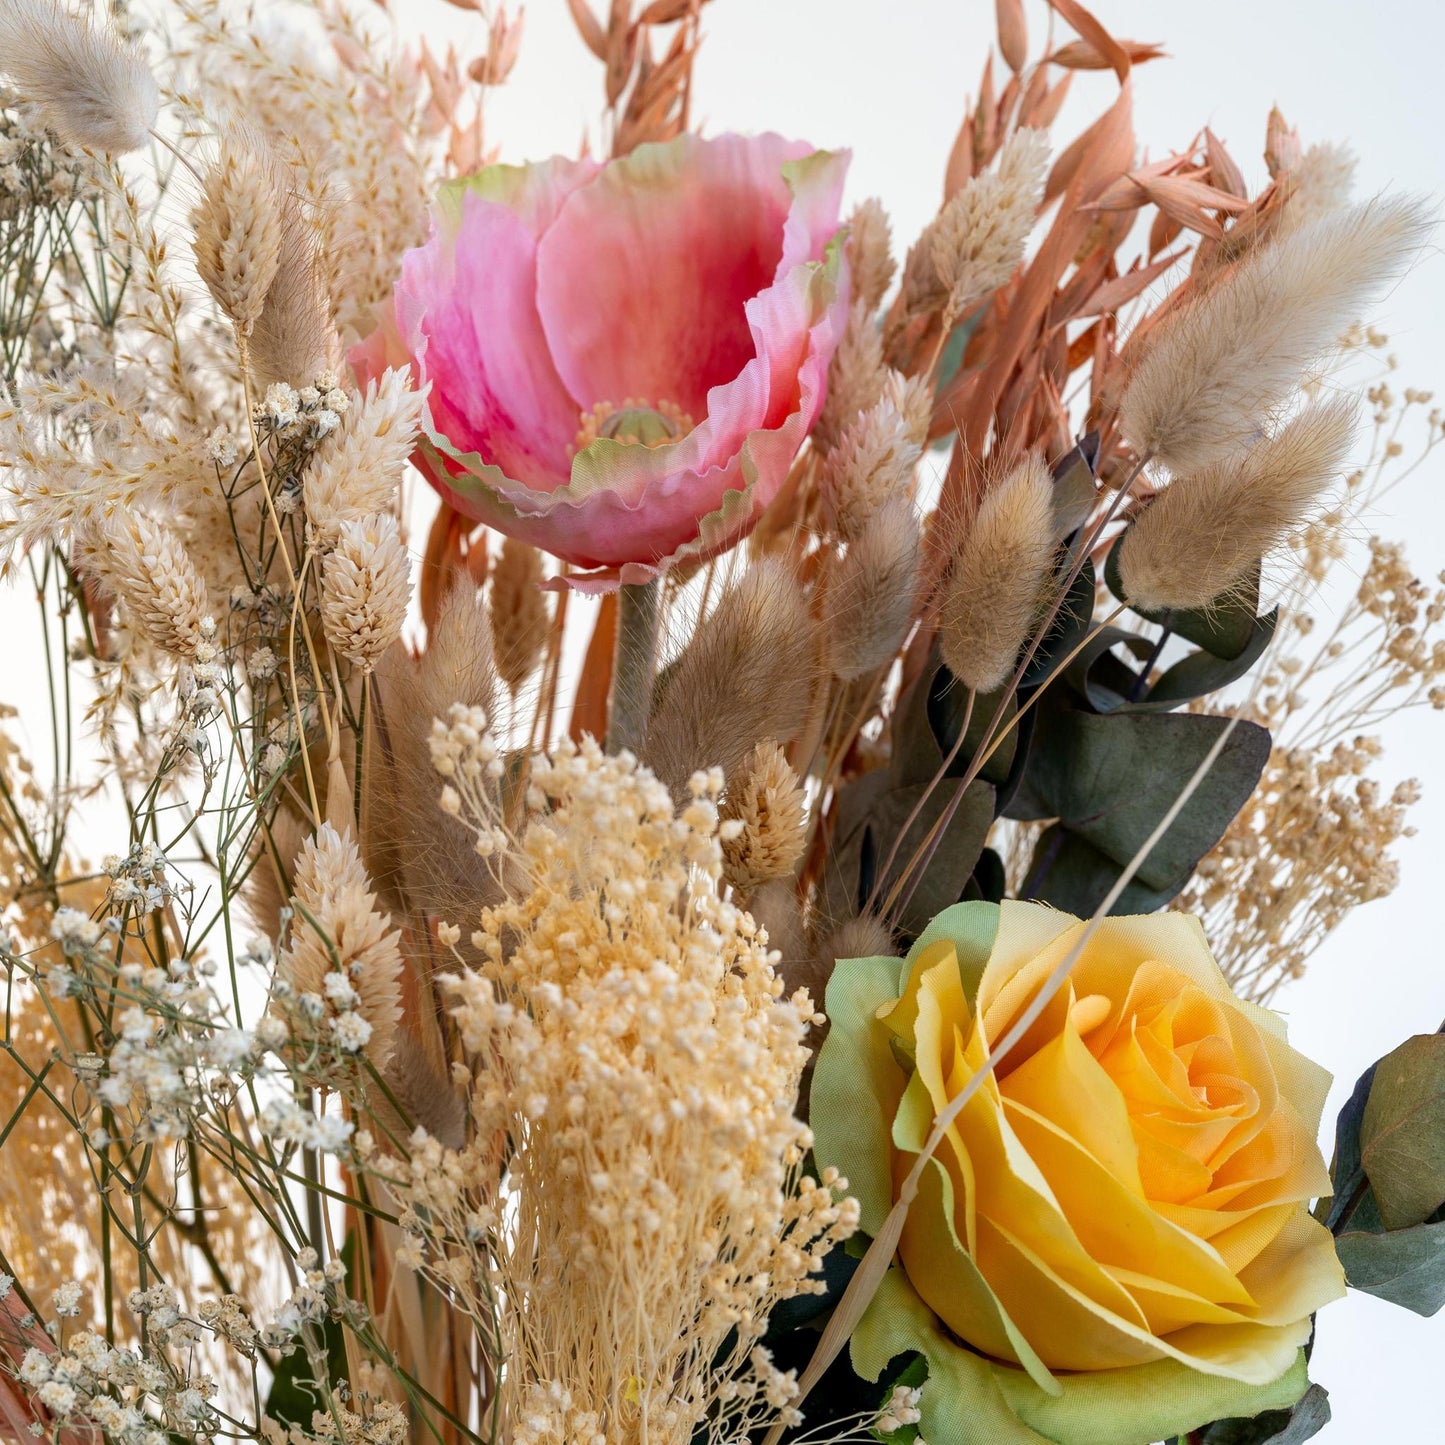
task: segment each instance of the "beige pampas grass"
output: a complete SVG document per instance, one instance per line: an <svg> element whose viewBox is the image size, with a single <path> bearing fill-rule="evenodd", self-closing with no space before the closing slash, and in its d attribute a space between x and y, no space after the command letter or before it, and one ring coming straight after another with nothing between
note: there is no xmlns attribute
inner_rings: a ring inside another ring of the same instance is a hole
<svg viewBox="0 0 1445 1445"><path fill-rule="evenodd" d="M907 494L897 496L875 513L829 576L822 611L830 665L834 675L846 682L877 670L892 658L910 627L919 573L921 544L919 521Z"/></svg>
<svg viewBox="0 0 1445 1445"><path fill-rule="evenodd" d="M804 848L807 826L806 793L781 748L769 739L755 745L728 782L720 811L724 879L741 894L749 894L766 882L790 878Z"/></svg>
<svg viewBox="0 0 1445 1445"><path fill-rule="evenodd" d="M874 405L856 415L828 455L821 474L819 490L826 525L846 542L860 537L872 518L895 498L910 499L913 493L915 470L922 454L922 444L917 437L917 404L915 394L904 381L896 385L891 382ZM905 415L899 403L914 406L914 415Z"/></svg>
<svg viewBox="0 0 1445 1445"><path fill-rule="evenodd" d="M1034 453L986 494L959 547L942 597L938 622L939 639L944 660L963 685L981 693L992 692L1006 680L1034 621L1054 550L1051 476L1041 457Z"/></svg>
<svg viewBox="0 0 1445 1445"><path fill-rule="evenodd" d="M896 264L891 254L891 229L887 214L880 200L869 197L855 208L849 220L849 236L847 247L854 296L859 303L870 310L876 311L894 276Z"/></svg>
<svg viewBox="0 0 1445 1445"><path fill-rule="evenodd" d="M1325 487L1340 475L1354 435L1356 408L1352 398L1314 405L1234 460L1195 475L1176 479L1145 509L1121 542L1120 577L1129 600L1150 610L1200 608L1232 589L1254 565L1304 522Z"/></svg>
<svg viewBox="0 0 1445 1445"><path fill-rule="evenodd" d="M1224 461L1258 430L1262 419L1298 385L1303 375L1404 269L1426 240L1433 220L1423 202L1409 197L1374 200L1324 217L1254 253L1204 295L1158 328L1120 402L1120 427L1136 449L1178 473L1191 473Z"/></svg>
<svg viewBox="0 0 1445 1445"><path fill-rule="evenodd" d="M516 694L535 668L547 641L550 614L541 587L544 577L541 554L531 545L506 536L492 571L490 610L493 650L497 671L511 692Z"/></svg>
<svg viewBox="0 0 1445 1445"><path fill-rule="evenodd" d="M785 565L770 559L753 565L706 619L668 673L648 728L643 759L679 798L686 795L688 779L696 772L719 765L730 776L759 738L773 738L785 746L806 722L816 664L817 631L802 590Z"/></svg>
<svg viewBox="0 0 1445 1445"><path fill-rule="evenodd" d="M0 71L9 76L23 100L37 106L45 124L70 145L117 156L145 146L159 111L159 92L151 71L138 51L122 42L114 30L87 22L52 0L6 0L0 7Z"/></svg>
<svg viewBox="0 0 1445 1445"><path fill-rule="evenodd" d="M369 383L364 393L354 390L341 423L318 449L303 477L303 500L308 522L321 546L333 545L342 524L392 509L406 467L415 445L426 392L411 390L409 368L389 369Z"/></svg>
<svg viewBox="0 0 1445 1445"><path fill-rule="evenodd" d="M389 931L390 918L378 908L354 842L324 823L314 838L305 842L297 862L292 903L294 911L288 943L278 958L277 973L297 996L309 993L324 1004L321 1018L309 1020L321 1038L334 1037L347 1052L363 1049L377 1069L384 1069L392 1056L401 1010L400 978L403 966L399 931ZM292 997L284 1010L294 1020L306 1019L306 1013Z"/></svg>
<svg viewBox="0 0 1445 1445"><path fill-rule="evenodd" d="M227 139L204 181L201 199L193 214L193 248L199 274L224 314L231 320L242 339L250 337L280 265L281 219L274 176L257 147Z"/></svg>
<svg viewBox="0 0 1445 1445"><path fill-rule="evenodd" d="M1001 286L1019 265L1041 201L1048 158L1047 138L1042 131L1021 127L1001 146L994 169L970 180L949 201L921 235L908 255L902 284L903 314L922 315L941 310L954 318Z"/></svg>
<svg viewBox="0 0 1445 1445"><path fill-rule="evenodd" d="M162 651L176 657L194 658L208 611L206 584L192 563L180 539L166 526L138 512L116 512L100 527L99 546L92 557L98 573L124 604L129 619L147 640Z"/></svg>
<svg viewBox="0 0 1445 1445"><path fill-rule="evenodd" d="M339 655L371 672L382 653L399 637L410 596L410 564L392 516L375 516L342 525L335 549L326 556L322 570L321 622L326 638Z"/></svg>

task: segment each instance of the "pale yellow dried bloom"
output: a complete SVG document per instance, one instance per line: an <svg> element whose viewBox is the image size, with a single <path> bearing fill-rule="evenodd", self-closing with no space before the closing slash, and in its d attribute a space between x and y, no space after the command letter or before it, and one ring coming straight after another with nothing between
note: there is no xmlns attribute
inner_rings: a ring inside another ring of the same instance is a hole
<svg viewBox="0 0 1445 1445"><path fill-rule="evenodd" d="M754 564L698 628L689 644L671 667L649 724L643 758L681 797L693 772L716 766L730 774L759 739L772 738L785 745L795 737L806 720L817 663L817 628L801 586L784 565L772 559Z"/></svg>
<svg viewBox="0 0 1445 1445"><path fill-rule="evenodd" d="M375 516L343 524L335 548L326 556L322 570L321 622L326 638L339 655L371 672L382 653L399 637L410 597L410 564L392 516Z"/></svg>
<svg viewBox="0 0 1445 1445"><path fill-rule="evenodd" d="M151 72L136 49L123 43L113 29L87 22L55 0L8 0L0 10L0 72L8 75L23 99L37 106L44 124L73 145L116 156L145 146L159 110L159 92Z"/></svg>
<svg viewBox="0 0 1445 1445"><path fill-rule="evenodd" d="M887 214L880 199L870 197L856 206L848 221L849 231L847 250L854 297L871 311L878 308L894 276L896 264L891 254L891 229Z"/></svg>
<svg viewBox="0 0 1445 1445"><path fill-rule="evenodd" d="M507 536L492 571L490 610L492 649L498 674L515 695L538 664L547 640L550 617L542 587L544 575L541 553L531 545Z"/></svg>
<svg viewBox="0 0 1445 1445"><path fill-rule="evenodd" d="M256 146L227 140L204 180L201 199L193 214L193 244L198 272L224 314L233 322L240 337L249 338L260 315L280 262L281 222L274 175Z"/></svg>
<svg viewBox="0 0 1445 1445"><path fill-rule="evenodd" d="M982 693L992 692L1006 680L1033 624L1054 551L1051 474L1042 459L1034 453L985 495L959 546L941 600L938 625L943 659L963 685Z"/></svg>
<svg viewBox="0 0 1445 1445"><path fill-rule="evenodd" d="M861 414L873 406L883 393L888 375L883 359L882 337L876 318L865 302L854 302L845 329L830 363L826 398L813 433L815 442L825 453L837 445L845 432Z"/></svg>
<svg viewBox="0 0 1445 1445"><path fill-rule="evenodd" d="M1127 597L1149 610L1199 608L1223 596L1303 522L1327 486L1338 479L1353 440L1357 410L1353 397L1313 405L1234 459L1194 475L1176 478L1143 512L1121 542L1120 573Z"/></svg>
<svg viewBox="0 0 1445 1445"><path fill-rule="evenodd" d="M890 661L906 636L912 619L921 558L921 534L916 512L906 494L894 497L873 515L830 572L823 601L822 616L832 673L846 681L874 672Z"/></svg>
<svg viewBox="0 0 1445 1445"><path fill-rule="evenodd" d="M303 499L308 521L322 545L331 545L344 523L393 509L404 470L414 449L426 392L411 389L409 368L389 369L369 383L364 393L355 390L340 425L318 448L303 477Z"/></svg>
<svg viewBox="0 0 1445 1445"><path fill-rule="evenodd" d="M890 386L874 404L854 417L826 458L820 480L820 497L827 526L846 542L857 538L880 510L895 499L910 500L913 494L916 468L923 451L917 436L917 403L914 391L905 385ZM907 415L900 404L913 407L913 415Z"/></svg>
<svg viewBox="0 0 1445 1445"><path fill-rule="evenodd" d="M355 1041L379 1070L391 1059L401 1012L400 983L403 965L399 930L390 930L390 918L378 908L354 841L324 823L314 838L306 842L297 861L292 902L294 912L289 938L277 961L277 973L293 990L282 1010L292 1029L297 1048L338 1038L344 1051L356 1053ZM309 1010L303 1006L303 995L318 1001ZM353 1019L350 1028L341 1020Z"/></svg>
<svg viewBox="0 0 1445 1445"><path fill-rule="evenodd" d="M116 512L100 528L100 544L91 555L91 564L124 605L129 620L155 647L175 657L194 658L208 612L206 587L176 535L166 526L140 513Z"/></svg>
<svg viewBox="0 0 1445 1445"><path fill-rule="evenodd" d="M627 756L606 757L592 740L532 763L532 817L516 856L517 887L509 901L484 913L476 936L485 963L453 983L458 1027L476 1068L471 1097L471 1143L458 1154L418 1138L392 1176L413 1241L406 1256L485 1315L499 1304L506 1363L503 1438L540 1441L735 1441L788 1406L787 1389L763 1389L751 1359L776 1301L820 1288L814 1272L825 1252L855 1227L856 1209L835 1197L844 1181L799 1177L809 1135L793 1114L814 1008L805 993L786 998L750 916L722 899L716 775L696 778L679 814L668 789ZM481 833L495 832L495 813L479 819Z"/></svg>
<svg viewBox="0 0 1445 1445"><path fill-rule="evenodd" d="M721 809L722 825L723 877L728 884L741 893L748 894L764 882L790 877L802 853L807 832L807 803L805 791L781 748L769 739L755 746L729 781Z"/></svg>
<svg viewBox="0 0 1445 1445"><path fill-rule="evenodd" d="M1316 362L1417 254L1432 226L1425 204L1413 198L1379 199L1327 216L1250 255L1195 302L1174 314L1152 337L1120 402L1120 427L1137 450L1180 474L1217 464L1239 450L1258 429L1262 419L1298 386L1306 369Z"/></svg>
<svg viewBox="0 0 1445 1445"><path fill-rule="evenodd" d="M903 313L909 317L940 311L954 319L1007 281L1019 264L1041 200L1048 159L1048 143L1044 132L1023 127L1015 132L1000 149L994 168L967 181L928 225L908 255L902 285Z"/></svg>

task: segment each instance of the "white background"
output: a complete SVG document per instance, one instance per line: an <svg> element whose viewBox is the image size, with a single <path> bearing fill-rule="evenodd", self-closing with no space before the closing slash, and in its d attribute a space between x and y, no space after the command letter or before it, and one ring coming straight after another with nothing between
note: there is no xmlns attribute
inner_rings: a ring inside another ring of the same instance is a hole
<svg viewBox="0 0 1445 1445"><path fill-rule="evenodd" d="M1136 133L1153 156L1186 143L1207 122L1228 144L1253 186L1262 182L1264 118L1276 102L1306 140L1346 140L1359 155L1359 189L1445 193L1439 151L1445 131L1445 10L1418 0L1195 0L1096 0L1096 12L1118 37L1165 42L1173 57L1135 70ZM899 253L937 207L945 158L992 36L993 6L985 0L717 0L706 11L706 38L696 76L696 114L708 131L770 129L854 153L849 199L878 194L892 213ZM1417 775L1426 787L1416 818L1421 835L1403 846L1404 882L1392 900L1358 911L1315 957L1308 977L1279 999L1296 1045L1336 1073L1330 1116L1365 1067L1411 1033L1434 1030L1445 1016L1445 953L1439 876L1445 859L1445 715L1426 712L1393 720L1385 729L1387 779ZM1326 1437L1343 1444L1440 1438L1438 1362L1445 1347L1445 1316L1428 1321L1354 1294L1322 1315L1313 1372L1329 1389L1336 1419ZM576 38L563 0L530 0L520 62L489 110L489 137L512 162L575 150L600 107L600 68ZM1377 315L1400 359L1400 384L1445 390L1445 260L1432 253ZM1370 529L1407 542L1417 570L1428 577L1445 565L1445 512L1437 466L1392 496ZM38 638L21 630L33 615L25 598L0 594L0 700L26 705L37 756L44 758L43 697L37 697ZM405 30L458 39L470 55L483 43L476 20L436 0L398 0L394 7ZM1055 132L1065 140L1112 98L1112 78L1084 76Z"/></svg>

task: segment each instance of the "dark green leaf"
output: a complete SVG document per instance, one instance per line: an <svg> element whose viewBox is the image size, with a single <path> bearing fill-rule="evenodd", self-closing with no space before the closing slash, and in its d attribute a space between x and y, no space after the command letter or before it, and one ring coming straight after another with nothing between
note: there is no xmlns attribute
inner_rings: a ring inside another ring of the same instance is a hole
<svg viewBox="0 0 1445 1445"><path fill-rule="evenodd" d="M1087 521L1094 507L1097 496L1097 484L1086 443L1093 441L1092 454L1096 461L1098 433L1092 434L1068 453L1051 468L1055 483L1052 502L1056 525L1056 538L1061 541L1067 539Z"/></svg>
<svg viewBox="0 0 1445 1445"><path fill-rule="evenodd" d="M893 782L887 769L877 769L864 775L840 791L835 802L834 834L835 844L828 852L822 884L827 915L836 918L852 918L863 906L875 880L873 870L877 865L867 827L870 812Z"/></svg>
<svg viewBox="0 0 1445 1445"><path fill-rule="evenodd" d="M1086 560L1063 601L1055 618L1023 676L1022 689L1038 688L1087 635L1093 615L1096 597L1096 584L1092 564Z"/></svg>
<svg viewBox="0 0 1445 1445"><path fill-rule="evenodd" d="M1258 1416L1216 1421L1199 1432L1201 1445L1299 1445L1315 1437L1330 1421L1331 1412L1326 1391L1317 1384L1311 1384L1303 1397L1289 1410L1268 1411Z"/></svg>
<svg viewBox="0 0 1445 1445"><path fill-rule="evenodd" d="M1445 1200L1445 1034L1415 1035L1378 1062L1359 1129L1361 1160L1385 1225L1391 1232L1419 1225L1432 1216Z"/></svg>
<svg viewBox="0 0 1445 1445"><path fill-rule="evenodd" d="M993 787L978 780L969 786L960 799L941 838L933 845L920 875L909 869L916 852L926 851L925 838L958 796L958 782L949 779L928 794L916 818L899 840L911 812L928 790L926 784L894 789L882 795L866 824L870 842L865 844L865 860L870 846L881 881L876 888L879 900L885 899L907 870L909 875L902 892L910 894L907 903L894 917L905 933L917 935L939 911L959 901L980 857L993 816Z"/></svg>
<svg viewBox="0 0 1445 1445"><path fill-rule="evenodd" d="M1003 860L994 849L986 847L981 854L973 874L965 888L964 901L979 900L995 903L1001 902L1007 892L1007 877Z"/></svg>
<svg viewBox="0 0 1445 1445"><path fill-rule="evenodd" d="M956 743L965 715L969 720L965 740L949 770L949 776L963 776L997 716L999 729L1008 728L977 775L990 783L1002 783L1012 767L1017 741L1015 729L1010 725L1017 712L1017 699L1004 689L974 699L971 711L968 705L969 693L945 666L940 666L933 675L925 698L928 720L942 757L948 756Z"/></svg>
<svg viewBox="0 0 1445 1445"><path fill-rule="evenodd" d="M1065 672L1068 683L1088 704L1093 711L1101 713L1112 712L1130 703L1139 680L1139 674L1114 653L1115 647L1124 646L1142 663L1153 653L1153 643L1140 635L1111 626L1099 628L1069 664Z"/></svg>
<svg viewBox="0 0 1445 1445"><path fill-rule="evenodd" d="M1434 1315L1445 1303L1445 1220L1385 1233L1366 1232L1352 1229L1338 1235L1335 1246L1350 1286L1426 1316Z"/></svg>
<svg viewBox="0 0 1445 1445"><path fill-rule="evenodd" d="M1252 623L1252 634L1246 646L1232 658L1222 658L1208 650L1195 651L1167 669L1149 691L1146 705L1150 707L1166 706L1170 708L1217 691L1246 675L1264 653L1274 633L1278 620L1278 608Z"/></svg>
<svg viewBox="0 0 1445 1445"><path fill-rule="evenodd" d="M1040 718L1030 757L1027 783L1034 799L1069 832L1081 838L1113 865L1115 876L1127 864L1183 790L1229 721L1205 715L1117 713L1101 716L1074 709L1055 709ZM1237 722L1214 765L1137 871L1135 883L1168 899L1182 888L1200 859L1216 843L1256 785L1270 751L1269 733L1255 724ZM1053 903L1052 870L1036 871L1034 896ZM1107 889L1106 883L1094 899L1095 907Z"/></svg>
<svg viewBox="0 0 1445 1445"><path fill-rule="evenodd" d="M1320 1218L1320 1210L1324 1208L1323 1221L1332 1232L1338 1232L1348 1224L1346 1216L1358 1201L1357 1197L1367 1186L1361 1163L1359 1136L1360 1125L1377 1065L1372 1065L1359 1079L1337 1119L1334 1157L1331 1167L1333 1195L1329 1201L1321 1201L1316 1213Z"/></svg>
<svg viewBox="0 0 1445 1445"><path fill-rule="evenodd" d="M1090 916L1110 890L1122 869L1119 862L1101 852L1080 836L1057 824L1046 829L1037 841L1028 872L1020 891L1021 898L1043 898L1055 907L1080 917ZM1156 890L1140 884L1136 878L1129 883L1115 905L1113 912L1124 915L1153 912L1167 903L1177 890Z"/></svg>

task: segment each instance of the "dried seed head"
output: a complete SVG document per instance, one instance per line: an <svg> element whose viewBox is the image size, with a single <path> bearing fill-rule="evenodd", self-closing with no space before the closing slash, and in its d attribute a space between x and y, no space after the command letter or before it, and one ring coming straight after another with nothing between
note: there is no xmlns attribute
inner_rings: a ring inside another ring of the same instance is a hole
<svg viewBox="0 0 1445 1445"><path fill-rule="evenodd" d="M825 460L820 480L820 497L827 526L846 542L858 538L881 509L895 500L911 501L914 489L915 469L923 451L913 432L914 421L900 411L899 400L909 405L913 396L906 387L890 385L878 401L853 419Z"/></svg>
<svg viewBox="0 0 1445 1445"><path fill-rule="evenodd" d="M133 624L157 649L177 657L193 658L202 636L202 626L208 611L206 587L179 538L166 526L134 511L116 511L101 527L101 542L91 559L99 576L115 590Z"/></svg>
<svg viewBox="0 0 1445 1445"><path fill-rule="evenodd" d="M882 920L871 914L864 914L846 922L830 933L820 944L819 954L827 959L829 974L839 960L894 956L895 944L891 931Z"/></svg>
<svg viewBox="0 0 1445 1445"><path fill-rule="evenodd" d="M319 546L333 546L342 524L391 509L416 439L426 392L409 389L409 368L388 369L379 380L370 381L364 394L354 390L342 421L317 450L303 477L303 497L308 523Z"/></svg>
<svg viewBox="0 0 1445 1445"><path fill-rule="evenodd" d="M1356 171L1356 158L1348 147L1331 143L1320 143L1311 146L1284 177L1288 190L1288 200L1280 220L1281 234L1292 233L1326 216L1342 210L1349 205Z"/></svg>
<svg viewBox="0 0 1445 1445"><path fill-rule="evenodd" d="M1120 402L1121 429L1140 454L1150 456L1176 473L1191 473L1227 460L1259 429L1262 420L1300 383L1301 377L1402 271L1423 244L1433 223L1423 203L1413 197L1376 200L1324 217L1250 255L1206 293L1162 325L1151 340Z"/></svg>
<svg viewBox="0 0 1445 1445"><path fill-rule="evenodd" d="M389 931L390 918L378 908L354 842L326 824L303 847L296 866L291 934L278 960L278 975L286 980L297 995L308 992L328 1002L339 1014L353 1011L366 1026L362 1047L379 1070L385 1067L392 1054L401 1008L400 980L403 965L399 931ZM351 1002L343 990L327 988L327 977L340 974L357 997Z"/></svg>
<svg viewBox="0 0 1445 1445"><path fill-rule="evenodd" d="M721 833L725 880L741 894L749 894L761 884L777 879L790 878L804 847L807 825L806 793L780 747L770 740L755 745L728 782L720 813L724 823ZM725 826L729 821L741 825L735 829Z"/></svg>
<svg viewBox="0 0 1445 1445"><path fill-rule="evenodd" d="M393 1052L384 1073L388 1087L414 1126L419 1126L448 1150L461 1150L466 1141L467 1108L450 1077L437 1065L405 1026L395 1030Z"/></svg>
<svg viewBox="0 0 1445 1445"><path fill-rule="evenodd" d="M822 410L814 429L815 444L825 452L836 446L846 430L860 414L872 407L883 393L888 374L884 366L881 333L870 308L864 302L854 302L846 328L829 366L827 393Z"/></svg>
<svg viewBox="0 0 1445 1445"><path fill-rule="evenodd" d="M719 765L730 776L758 740L771 737L786 746L806 722L816 665L817 631L803 591L787 567L770 558L753 565L702 624L670 670L650 721L643 759L679 798L687 795L687 782L695 772Z"/></svg>
<svg viewBox="0 0 1445 1445"><path fill-rule="evenodd" d="M908 255L902 286L903 314L918 317L942 310L954 318L1007 282L1020 262L1041 201L1048 158L1047 138L1042 131L1021 127L1001 146L994 169L969 180L947 203L922 234Z"/></svg>
<svg viewBox="0 0 1445 1445"><path fill-rule="evenodd" d="M193 244L198 273L224 314L232 321L240 337L249 339L279 266L281 238L280 210L274 169L255 144L240 144L228 138L204 181L201 199L193 214L194 235Z"/></svg>
<svg viewBox="0 0 1445 1445"><path fill-rule="evenodd" d="M373 751L374 770L367 775L375 827L369 830L379 870L401 878L410 903L422 913L471 926L483 905L497 899L492 876L476 857L474 832L464 821L444 813L438 805L438 781L428 744L434 719L445 716L454 702L492 715L496 703L497 681L492 659L491 631L476 589L463 579L445 596L421 658L414 662L403 647L394 647L383 657L376 674L380 746Z"/></svg>
<svg viewBox="0 0 1445 1445"><path fill-rule="evenodd" d="M904 424L908 436L920 450L926 447L932 426L933 406L933 387L929 379L923 376L906 377L895 371L889 373L884 394L893 404Z"/></svg>
<svg viewBox="0 0 1445 1445"><path fill-rule="evenodd" d="M939 639L945 662L965 686L986 694L1004 683L1033 624L1054 550L1051 473L1040 457L1034 453L986 494L963 538L944 589L939 616Z"/></svg>
<svg viewBox="0 0 1445 1445"><path fill-rule="evenodd" d="M904 638L911 622L919 572L921 544L919 522L907 495L895 497L873 515L829 577L823 605L823 622L828 643L830 667L837 677L848 681L879 669L891 659Z"/></svg>
<svg viewBox="0 0 1445 1445"><path fill-rule="evenodd" d="M542 586L544 575L541 554L530 544L506 537L493 569L490 614L493 649L497 672L515 695L534 670L546 644L550 618Z"/></svg>
<svg viewBox="0 0 1445 1445"><path fill-rule="evenodd" d="M806 989L815 1002L820 1002L820 995L813 994L807 934L801 905L794 882L790 878L761 883L747 898L746 909L767 934L768 949L780 955L775 968L783 982L785 992L790 995L799 988Z"/></svg>
<svg viewBox="0 0 1445 1445"><path fill-rule="evenodd" d="M282 186L278 193L279 261L276 273L251 333L248 352L253 372L263 386L279 382L295 385L306 384L323 371L334 370L339 348L318 256L316 234L291 186Z"/></svg>
<svg viewBox="0 0 1445 1445"><path fill-rule="evenodd" d="M123 42L112 28L91 24L53 0L7 0L0 8L0 71L10 77L22 99L37 106L45 124L70 145L117 156L145 146L159 110L159 92L150 70L137 50Z"/></svg>
<svg viewBox="0 0 1445 1445"><path fill-rule="evenodd" d="M1236 458L1192 476L1176 479L1146 508L1121 542L1120 573L1126 596L1147 610L1202 608L1229 592L1262 559L1303 523L1326 487L1341 474L1354 434L1356 409L1352 398L1314 405Z"/></svg>
<svg viewBox="0 0 1445 1445"><path fill-rule="evenodd" d="M891 229L887 214L880 200L869 197L855 208L849 220L849 235L847 250L854 296L861 305L872 311L877 310L892 281L896 268L891 252Z"/></svg>
<svg viewBox="0 0 1445 1445"><path fill-rule="evenodd" d="M399 637L410 597L410 565L393 517L379 515L342 525L335 549L326 556L322 570L321 621L326 638L339 655L371 672L382 653Z"/></svg>

